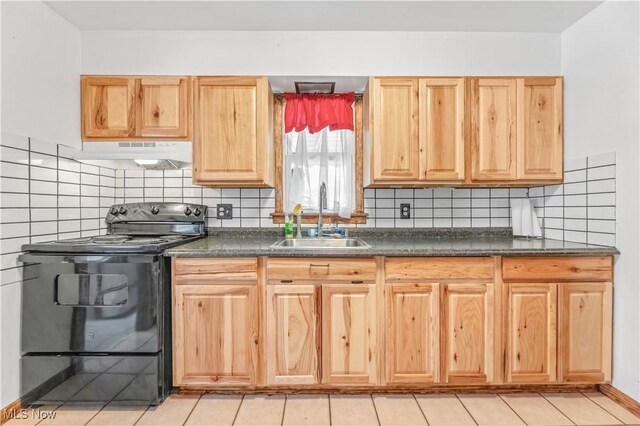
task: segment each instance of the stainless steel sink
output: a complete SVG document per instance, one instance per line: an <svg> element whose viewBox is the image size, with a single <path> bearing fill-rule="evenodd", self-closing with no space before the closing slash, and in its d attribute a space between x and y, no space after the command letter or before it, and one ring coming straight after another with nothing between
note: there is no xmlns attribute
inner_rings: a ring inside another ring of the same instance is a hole
<svg viewBox="0 0 640 426"><path fill-rule="evenodd" d="M323 249L358 248L365 249L371 246L359 238L304 238L302 239L283 239L275 243L270 247L274 248L303 249Z"/></svg>

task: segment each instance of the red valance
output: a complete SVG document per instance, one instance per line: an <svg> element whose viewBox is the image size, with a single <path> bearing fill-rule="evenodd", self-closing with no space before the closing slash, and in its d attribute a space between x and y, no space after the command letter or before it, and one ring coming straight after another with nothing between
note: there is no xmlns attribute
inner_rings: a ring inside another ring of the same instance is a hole
<svg viewBox="0 0 640 426"><path fill-rule="evenodd" d="M297 131L301 131L308 127L310 133L315 133L328 126L332 130L354 130L353 107L352 107L356 94L352 93L323 95L324 94L302 94L286 93L285 96L286 103L284 116L285 122L285 132Z"/></svg>

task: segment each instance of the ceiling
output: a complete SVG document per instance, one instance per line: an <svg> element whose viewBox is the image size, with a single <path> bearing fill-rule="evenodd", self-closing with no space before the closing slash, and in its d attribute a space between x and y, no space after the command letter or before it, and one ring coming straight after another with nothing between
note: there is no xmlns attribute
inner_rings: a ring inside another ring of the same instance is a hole
<svg viewBox="0 0 640 426"><path fill-rule="evenodd" d="M48 5L81 30L190 30L213 31L436 31L525 32L560 33L597 7L603 1L524 1L409 1L387 0L380 1L350 0L312 1L308 0L286 1L256 1L235 0L231 1L45 1Z"/></svg>

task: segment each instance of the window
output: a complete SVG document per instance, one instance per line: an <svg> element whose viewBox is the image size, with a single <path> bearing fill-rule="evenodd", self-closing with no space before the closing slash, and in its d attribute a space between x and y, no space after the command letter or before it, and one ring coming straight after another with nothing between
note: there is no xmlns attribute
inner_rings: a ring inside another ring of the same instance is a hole
<svg viewBox="0 0 640 426"><path fill-rule="evenodd" d="M297 203L301 203L305 213L317 213L319 209L319 191L321 183L325 182L327 191L327 206L326 213L332 213L344 218L349 218L355 210L355 136L353 130L331 130L327 127L312 135L307 128L298 132L292 131L284 135L284 162L283 166L284 180L284 209L288 212L292 210Z"/></svg>

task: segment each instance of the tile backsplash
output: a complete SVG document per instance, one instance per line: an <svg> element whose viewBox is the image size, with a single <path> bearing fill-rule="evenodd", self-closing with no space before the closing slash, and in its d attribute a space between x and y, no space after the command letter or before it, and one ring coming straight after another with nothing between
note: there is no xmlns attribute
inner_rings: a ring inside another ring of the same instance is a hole
<svg viewBox="0 0 640 426"><path fill-rule="evenodd" d="M0 167L0 245L2 284L20 281L17 259L22 243L95 235L106 231L104 220L108 207L115 203L151 201L180 202L203 204L209 206L207 221L209 227L274 227L270 215L275 206L275 189L205 188L191 184L191 169L171 170L116 169L81 163L72 159L68 147L2 133ZM615 245L615 152L565 161L565 184L528 188L364 189L365 212L369 214L368 222L358 227L402 228L493 227L511 226L510 199L530 197L546 238L605 245ZM215 216L216 204L233 204L233 219L218 220ZM411 205L409 220L400 217L400 206L403 202Z"/></svg>
<svg viewBox="0 0 640 426"><path fill-rule="evenodd" d="M533 204L539 210L543 210L543 227L545 238L592 244L614 246L616 230L616 175L616 154L612 152L565 161L564 183L559 185L531 188L529 194Z"/></svg>
<svg viewBox="0 0 640 426"><path fill-rule="evenodd" d="M107 232L104 220L109 206L115 203L115 169L84 164L70 158L70 149L63 146L3 133L0 148L0 220L1 286L21 280L17 259L22 244L68 238L96 235Z"/></svg>

